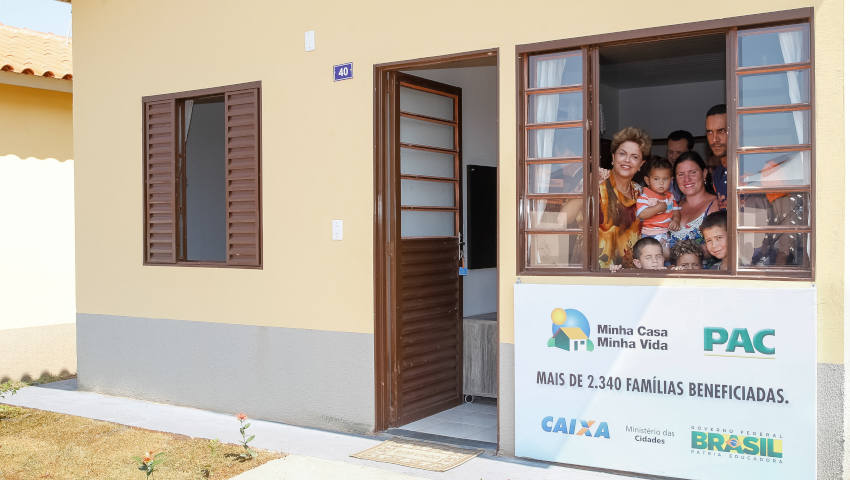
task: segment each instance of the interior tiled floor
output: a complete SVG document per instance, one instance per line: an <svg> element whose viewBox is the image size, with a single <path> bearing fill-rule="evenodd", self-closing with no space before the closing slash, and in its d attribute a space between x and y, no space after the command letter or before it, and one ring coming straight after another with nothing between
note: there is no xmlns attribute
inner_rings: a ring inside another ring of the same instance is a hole
<svg viewBox="0 0 850 480"><path fill-rule="evenodd" d="M497 443L497 410L495 400L489 399L481 399L477 397L473 403L466 403L450 409L400 427L398 429L428 434L492 443Z"/></svg>

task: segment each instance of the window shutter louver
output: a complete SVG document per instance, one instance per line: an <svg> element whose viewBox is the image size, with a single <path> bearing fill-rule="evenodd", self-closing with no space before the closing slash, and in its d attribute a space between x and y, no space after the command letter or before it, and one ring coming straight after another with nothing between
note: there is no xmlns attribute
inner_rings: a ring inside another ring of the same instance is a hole
<svg viewBox="0 0 850 480"><path fill-rule="evenodd" d="M175 189L176 185L175 167L176 163L176 127L175 100L145 102L145 219L146 263L176 263L177 241Z"/></svg>
<svg viewBox="0 0 850 480"><path fill-rule="evenodd" d="M226 264L232 265L259 266L261 261L260 254L260 193L259 180L260 176L259 149L259 89L245 89L225 92L226 169L226 193L227 251Z"/></svg>

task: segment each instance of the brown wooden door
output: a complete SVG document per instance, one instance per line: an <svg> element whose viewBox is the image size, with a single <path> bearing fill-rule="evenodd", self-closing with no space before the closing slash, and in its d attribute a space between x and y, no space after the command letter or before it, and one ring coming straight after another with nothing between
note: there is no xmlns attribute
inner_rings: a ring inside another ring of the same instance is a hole
<svg viewBox="0 0 850 480"><path fill-rule="evenodd" d="M460 183L461 147L461 89L413 76L395 72L390 75L394 88L392 143L391 152L396 184L394 200L397 214L395 238L397 255L395 265L396 283L391 355L392 377L390 426L400 426L459 404L462 400L462 349L461 282L458 273L460 245L461 206Z"/></svg>

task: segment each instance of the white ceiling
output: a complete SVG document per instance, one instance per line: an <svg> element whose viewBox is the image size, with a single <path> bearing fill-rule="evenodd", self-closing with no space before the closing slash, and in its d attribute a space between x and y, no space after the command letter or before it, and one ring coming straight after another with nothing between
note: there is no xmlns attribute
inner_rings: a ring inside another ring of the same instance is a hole
<svg viewBox="0 0 850 480"><path fill-rule="evenodd" d="M599 47L600 65L600 83L619 89L718 80L725 79L725 36L721 34L699 36L634 44Z"/></svg>

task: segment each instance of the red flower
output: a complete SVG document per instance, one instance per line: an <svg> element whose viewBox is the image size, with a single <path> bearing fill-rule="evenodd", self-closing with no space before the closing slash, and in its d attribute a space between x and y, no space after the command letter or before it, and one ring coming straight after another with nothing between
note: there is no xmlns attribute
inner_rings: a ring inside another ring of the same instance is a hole
<svg viewBox="0 0 850 480"><path fill-rule="evenodd" d="M244 421L246 418L247 420L247 415L244 413L240 413L238 414L237 415L237 419L241 421Z"/></svg>
<svg viewBox="0 0 850 480"><path fill-rule="evenodd" d="M154 452L152 451L147 451L149 452L146 452L144 458L143 456L143 461L144 463L148 463L152 461L152 457L154 456Z"/></svg>

